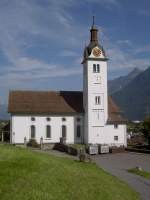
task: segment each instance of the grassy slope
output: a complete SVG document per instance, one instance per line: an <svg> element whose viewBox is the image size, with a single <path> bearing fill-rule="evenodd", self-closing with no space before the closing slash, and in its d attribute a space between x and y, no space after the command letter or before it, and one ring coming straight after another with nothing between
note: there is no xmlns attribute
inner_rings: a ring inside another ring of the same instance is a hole
<svg viewBox="0 0 150 200"><path fill-rule="evenodd" d="M137 175L143 176L145 178L150 179L150 172L144 171L142 170L141 172L139 169L133 168L134 169L129 169L128 172L133 173Z"/></svg>
<svg viewBox="0 0 150 200"><path fill-rule="evenodd" d="M32 152L29 150L17 148L7 145L9 146L0 145L0 199L5 200L86 200L135 200L139 199L137 194L124 183L120 181L116 178L108 174L94 164L81 163L77 161L57 157L39 153Z"/></svg>

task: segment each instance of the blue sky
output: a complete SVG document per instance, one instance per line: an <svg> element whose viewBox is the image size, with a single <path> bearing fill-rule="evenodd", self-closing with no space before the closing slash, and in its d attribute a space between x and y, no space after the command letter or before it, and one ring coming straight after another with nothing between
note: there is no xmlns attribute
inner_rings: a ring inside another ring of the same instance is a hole
<svg viewBox="0 0 150 200"><path fill-rule="evenodd" d="M0 104L7 103L7 97L9 90L17 89L46 90L82 90L82 67L81 63L84 46L89 43L89 31L92 21L92 16L94 12L96 24L99 29L99 36L100 42L106 51L106 53L110 59L108 63L108 74L110 79L127 73L135 67L143 69L150 65L150 0L144 0L81 0L5 0L1 0L0 3Z"/></svg>

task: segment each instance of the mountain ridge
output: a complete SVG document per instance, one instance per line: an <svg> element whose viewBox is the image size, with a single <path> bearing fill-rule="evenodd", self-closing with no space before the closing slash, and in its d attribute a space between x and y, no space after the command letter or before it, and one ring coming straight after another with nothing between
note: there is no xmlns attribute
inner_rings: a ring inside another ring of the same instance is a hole
<svg viewBox="0 0 150 200"><path fill-rule="evenodd" d="M150 106L150 67L148 67L148 68L140 73L134 78L122 89L112 94L112 97L118 106L123 110L125 117L126 117L130 120L143 120L146 116L146 110L147 106Z"/></svg>
<svg viewBox="0 0 150 200"><path fill-rule="evenodd" d="M138 68L134 68L131 72L124 76L121 76L116 78L112 80L108 80L108 92L110 95L116 92L121 90L131 81L138 75L143 71Z"/></svg>

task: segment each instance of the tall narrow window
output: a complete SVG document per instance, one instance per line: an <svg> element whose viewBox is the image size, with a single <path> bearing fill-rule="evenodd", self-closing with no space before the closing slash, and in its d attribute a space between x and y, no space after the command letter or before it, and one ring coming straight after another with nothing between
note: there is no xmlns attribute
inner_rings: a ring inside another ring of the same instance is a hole
<svg viewBox="0 0 150 200"><path fill-rule="evenodd" d="M35 126L33 125L31 125L31 138L34 139L35 139Z"/></svg>
<svg viewBox="0 0 150 200"><path fill-rule="evenodd" d="M98 105L101 103L100 100L100 96L96 96L95 99L95 104Z"/></svg>
<svg viewBox="0 0 150 200"><path fill-rule="evenodd" d="M77 125L77 137L80 137L81 135L81 126L79 125Z"/></svg>
<svg viewBox="0 0 150 200"><path fill-rule="evenodd" d="M46 138L51 138L51 127L52 126L48 125L46 127Z"/></svg>
<svg viewBox="0 0 150 200"><path fill-rule="evenodd" d="M99 73L100 71L100 65L98 64L93 64L93 73Z"/></svg>
<svg viewBox="0 0 150 200"><path fill-rule="evenodd" d="M93 72L96 73L96 64L93 64Z"/></svg>
<svg viewBox="0 0 150 200"><path fill-rule="evenodd" d="M101 72L100 71L100 66L101 65L97 64L97 73Z"/></svg>
<svg viewBox="0 0 150 200"><path fill-rule="evenodd" d="M65 138L66 138L66 126L64 125L62 125L62 137Z"/></svg>

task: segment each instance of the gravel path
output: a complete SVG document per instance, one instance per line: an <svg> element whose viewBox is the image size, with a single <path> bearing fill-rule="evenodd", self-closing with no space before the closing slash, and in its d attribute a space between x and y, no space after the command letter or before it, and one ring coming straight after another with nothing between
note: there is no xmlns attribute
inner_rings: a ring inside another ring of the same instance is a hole
<svg viewBox="0 0 150 200"><path fill-rule="evenodd" d="M148 171L150 172L150 155L134 153L117 153L119 154L114 154L100 155L94 156L93 159L97 164L99 166L113 175L114 175L118 177L129 184L134 190L140 193L142 199L145 200L150 200L150 180L144 178L140 176L135 175L127 172L127 169L133 168L137 166L143 167L142 168L143 170Z"/></svg>

